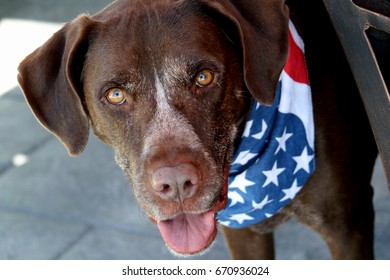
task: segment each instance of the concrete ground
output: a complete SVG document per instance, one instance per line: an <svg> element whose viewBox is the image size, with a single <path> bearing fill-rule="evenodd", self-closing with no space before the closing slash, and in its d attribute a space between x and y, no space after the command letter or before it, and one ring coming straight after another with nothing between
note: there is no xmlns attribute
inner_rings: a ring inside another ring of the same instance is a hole
<svg viewBox="0 0 390 280"><path fill-rule="evenodd" d="M86 151L78 158L70 158L60 142L40 126L32 115L16 83L16 68L19 61L48 38L63 22L70 20L82 12L94 13L111 1L107 0L69 0L60 2L53 0L0 0L0 259L176 259L167 250L156 228L141 211L133 196L130 186L113 160L113 152L92 135ZM292 221L279 227L276 232L276 243L277 259L329 259L329 254L324 243L320 237L303 226ZM378 161L373 178L375 193L374 201L377 215L375 248L377 259L390 259L390 196L380 163ZM204 259L229 259L229 257L221 235L213 249L207 254L197 258Z"/></svg>

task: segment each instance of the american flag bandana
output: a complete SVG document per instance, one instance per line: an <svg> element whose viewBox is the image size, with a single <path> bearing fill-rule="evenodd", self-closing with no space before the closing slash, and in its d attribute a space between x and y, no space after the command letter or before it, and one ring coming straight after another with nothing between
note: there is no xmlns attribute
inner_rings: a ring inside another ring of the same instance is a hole
<svg viewBox="0 0 390 280"><path fill-rule="evenodd" d="M243 228L260 222L274 215L290 202L302 188L315 169L314 148L314 127L311 94L307 73L304 55L304 44L290 20L289 27L289 52L287 62L281 74L277 87L275 99L272 106L263 106L254 100L247 121L241 141L233 156L229 174L228 199L227 207L218 213L218 218L221 224L234 228Z"/></svg>

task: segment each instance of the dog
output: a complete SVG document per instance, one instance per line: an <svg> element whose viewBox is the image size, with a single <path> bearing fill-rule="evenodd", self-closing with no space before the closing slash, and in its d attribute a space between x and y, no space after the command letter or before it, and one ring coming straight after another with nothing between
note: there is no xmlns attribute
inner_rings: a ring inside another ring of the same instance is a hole
<svg viewBox="0 0 390 280"><path fill-rule="evenodd" d="M232 258L237 259L271 259L275 257L272 230L291 217L311 228L322 236L334 259L373 259L373 220L372 191L370 180L377 152L369 124L346 60L323 7L321 1L245 0L117 0L95 15L82 15L66 24L43 45L31 54L20 64L18 79L28 103L39 122L61 140L72 156L81 153L87 144L90 127L104 143L114 148L116 161L130 181L139 204L152 222L156 223L165 242L174 253L185 256L202 253L208 249L217 235L218 214L229 205L228 180L233 153L239 144L253 100L265 108L273 105L281 73L285 65L289 50L288 34L290 21L294 23L304 42L307 67L312 94L315 130L315 170L293 200L271 217L258 223L241 228L222 227Z"/></svg>

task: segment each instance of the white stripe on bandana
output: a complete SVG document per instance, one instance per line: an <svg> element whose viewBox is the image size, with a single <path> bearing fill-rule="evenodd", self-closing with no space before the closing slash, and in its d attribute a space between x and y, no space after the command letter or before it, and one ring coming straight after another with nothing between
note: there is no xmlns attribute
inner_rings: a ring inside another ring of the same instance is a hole
<svg viewBox="0 0 390 280"><path fill-rule="evenodd" d="M234 155L229 174L228 201L227 208L218 213L218 220L225 226L236 228L243 228L260 222L274 215L290 202L302 188L315 169L314 148L314 127L311 94L304 57L303 43L290 20L289 29L289 55L277 87L275 99L273 105L269 107L260 104L254 100L252 105L241 141Z"/></svg>

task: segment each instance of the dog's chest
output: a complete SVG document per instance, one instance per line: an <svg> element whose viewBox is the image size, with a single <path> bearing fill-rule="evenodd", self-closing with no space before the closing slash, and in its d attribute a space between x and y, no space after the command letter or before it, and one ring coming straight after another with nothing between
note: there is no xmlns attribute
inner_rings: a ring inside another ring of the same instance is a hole
<svg viewBox="0 0 390 280"><path fill-rule="evenodd" d="M310 86L308 81L303 50L303 43L291 22L290 21L289 36L290 51L286 65L280 77L273 105L269 107L263 106L254 100L251 109L241 141L234 154L229 174L228 207L218 213L219 222L229 227L240 228L258 223L274 215L290 202L302 188L315 169L314 148L314 128Z"/></svg>

